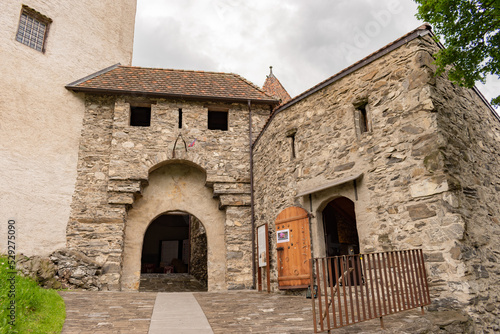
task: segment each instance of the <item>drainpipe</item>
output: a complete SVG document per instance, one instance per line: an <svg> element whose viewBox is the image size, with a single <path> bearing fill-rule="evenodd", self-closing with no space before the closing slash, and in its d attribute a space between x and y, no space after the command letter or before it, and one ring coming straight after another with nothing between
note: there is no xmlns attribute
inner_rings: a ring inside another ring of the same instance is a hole
<svg viewBox="0 0 500 334"><path fill-rule="evenodd" d="M253 145L252 124L251 102L252 101L248 100L249 122L249 145L250 167L250 174L251 208L251 227L252 257L252 289L256 289L256 266L255 245L255 230L254 207L254 188L253 165L253 158L252 143Z"/></svg>

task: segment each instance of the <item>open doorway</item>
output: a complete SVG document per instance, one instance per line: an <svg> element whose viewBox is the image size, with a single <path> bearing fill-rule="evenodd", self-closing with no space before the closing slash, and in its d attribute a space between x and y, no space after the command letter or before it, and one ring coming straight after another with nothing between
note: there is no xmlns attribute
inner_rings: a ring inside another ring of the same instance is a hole
<svg viewBox="0 0 500 334"><path fill-rule="evenodd" d="M325 251L327 257L352 255L359 254L359 240L356 222L354 202L345 197L339 197L329 202L322 212L325 241ZM346 272L352 273L349 282L357 282L353 276L359 277L358 268L355 264L355 257L343 257L336 259L338 268L345 268ZM335 285L339 278L334 278ZM342 260L342 267L340 262Z"/></svg>
<svg viewBox="0 0 500 334"><path fill-rule="evenodd" d="M206 291L207 285L207 241L205 229L200 221L193 216L185 213L170 213L161 215L151 222L144 236L141 260L141 276L140 291Z"/></svg>
<svg viewBox="0 0 500 334"><path fill-rule="evenodd" d="M325 239L326 256L335 256L359 254L359 240L356 223L354 203L349 199L345 197L339 197L329 202L322 213L323 219L323 224Z"/></svg>

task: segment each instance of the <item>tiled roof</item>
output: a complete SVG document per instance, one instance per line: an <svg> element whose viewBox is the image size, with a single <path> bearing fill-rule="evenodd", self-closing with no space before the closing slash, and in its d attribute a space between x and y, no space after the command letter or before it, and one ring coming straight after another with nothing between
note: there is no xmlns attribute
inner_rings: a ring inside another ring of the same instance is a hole
<svg viewBox="0 0 500 334"><path fill-rule="evenodd" d="M278 100L268 95L259 88L240 76L232 73L209 72L150 68L115 65L67 85L68 89L75 91L126 94L139 94L155 96L173 97L191 99L211 99L229 101L246 101L250 100L255 103L279 104Z"/></svg>
<svg viewBox="0 0 500 334"><path fill-rule="evenodd" d="M262 89L265 92L269 95L274 97L279 100L283 104L292 99L286 90L282 85L280 82L272 72L272 67L269 68L271 68L271 72L270 73L267 77Z"/></svg>

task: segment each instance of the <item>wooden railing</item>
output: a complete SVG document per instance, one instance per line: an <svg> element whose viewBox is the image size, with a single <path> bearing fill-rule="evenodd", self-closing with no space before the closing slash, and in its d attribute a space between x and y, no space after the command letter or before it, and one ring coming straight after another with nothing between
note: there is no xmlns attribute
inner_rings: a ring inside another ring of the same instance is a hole
<svg viewBox="0 0 500 334"><path fill-rule="evenodd" d="M317 258L311 259L311 283L313 290L317 290L316 296L312 298L313 317L315 334L373 319L379 318L383 327L383 317L392 314L420 307L431 304L422 250L416 250L409 250L333 257Z"/></svg>

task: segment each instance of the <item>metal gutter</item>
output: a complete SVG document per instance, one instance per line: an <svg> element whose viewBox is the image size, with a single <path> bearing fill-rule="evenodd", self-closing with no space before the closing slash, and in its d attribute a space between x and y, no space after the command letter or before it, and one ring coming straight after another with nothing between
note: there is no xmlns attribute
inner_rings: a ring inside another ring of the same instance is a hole
<svg viewBox="0 0 500 334"><path fill-rule="evenodd" d="M251 227L252 233L251 231L252 253L252 289L256 289L256 256L255 247L256 249L255 240L255 228L254 205L254 188L253 165L253 153L252 144L253 138L252 123L252 119L251 102L252 101L248 100L249 122L249 144L250 166L250 196L251 216Z"/></svg>

